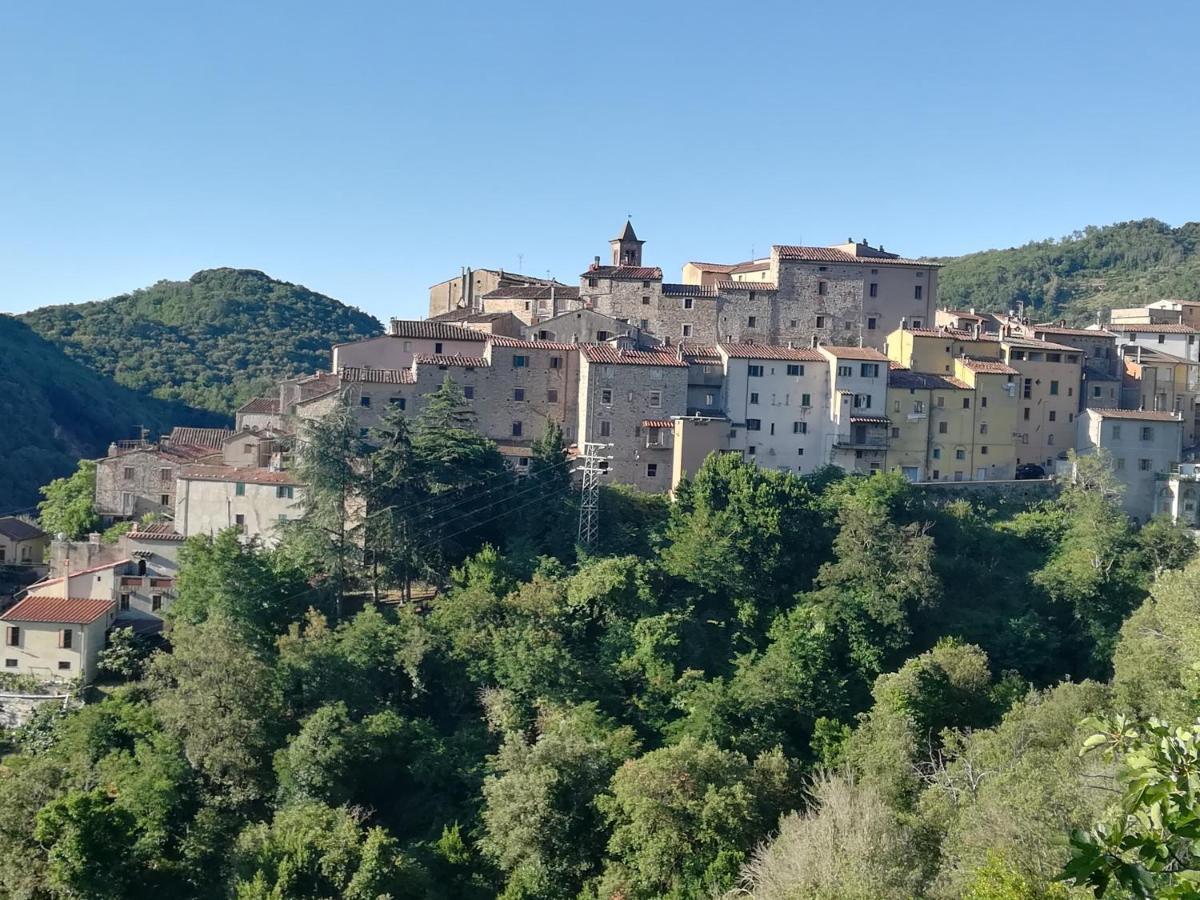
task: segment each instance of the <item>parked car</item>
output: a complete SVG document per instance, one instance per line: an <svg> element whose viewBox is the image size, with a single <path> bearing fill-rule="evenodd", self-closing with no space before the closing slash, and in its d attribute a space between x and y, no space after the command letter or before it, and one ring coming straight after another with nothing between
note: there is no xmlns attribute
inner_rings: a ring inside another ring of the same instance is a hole
<svg viewBox="0 0 1200 900"><path fill-rule="evenodd" d="M1015 473L1015 479L1037 479L1044 478L1046 474L1044 468L1037 464L1028 463L1017 466Z"/></svg>

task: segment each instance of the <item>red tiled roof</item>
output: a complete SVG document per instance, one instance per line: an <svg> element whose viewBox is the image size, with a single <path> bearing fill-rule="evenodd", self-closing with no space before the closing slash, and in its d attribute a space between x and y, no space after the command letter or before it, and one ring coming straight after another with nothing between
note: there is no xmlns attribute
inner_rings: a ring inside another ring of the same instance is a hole
<svg viewBox="0 0 1200 900"><path fill-rule="evenodd" d="M824 350L837 358L889 362L889 358L879 351L872 348L829 345L821 345L820 349Z"/></svg>
<svg viewBox="0 0 1200 900"><path fill-rule="evenodd" d="M1045 333L1092 337L1094 338L1117 337L1113 333L1105 329L1076 328L1051 324L1036 324L1027 328L1035 333Z"/></svg>
<svg viewBox="0 0 1200 900"><path fill-rule="evenodd" d="M723 361L715 345L706 345L691 343L680 343L679 352L682 358L690 364L720 365Z"/></svg>
<svg viewBox="0 0 1200 900"><path fill-rule="evenodd" d="M688 363L682 362L674 352L666 350L651 350L647 351L629 350L622 350L607 344L584 344L579 346L580 351L589 362L614 365L639 365L673 367L686 367Z"/></svg>
<svg viewBox="0 0 1200 900"><path fill-rule="evenodd" d="M114 608L114 603L111 599L67 598L42 596L29 596L16 604L0 616L4 621L50 623L89 624L101 618Z"/></svg>
<svg viewBox="0 0 1200 900"><path fill-rule="evenodd" d="M998 340L1004 344L1023 349L1073 353L1078 354L1082 352L1079 348L1047 341L1042 339L1013 336L993 336L990 340Z"/></svg>
<svg viewBox="0 0 1200 900"><path fill-rule="evenodd" d="M1197 330L1193 327L1185 324L1175 323L1131 323L1127 324L1111 323L1109 327L1123 333L1135 333L1139 332L1154 333L1165 333L1196 334Z"/></svg>
<svg viewBox="0 0 1200 900"><path fill-rule="evenodd" d="M916 266L927 268L939 268L940 264L932 262L901 258L897 256L878 257L858 256L833 248L787 245L776 245L772 248L780 258L814 262L826 262L840 264L853 264L869 266L883 265Z"/></svg>
<svg viewBox="0 0 1200 900"><path fill-rule="evenodd" d="M580 276L583 277L599 277L620 280L662 280L662 268L654 267L616 266L594 266Z"/></svg>
<svg viewBox="0 0 1200 900"><path fill-rule="evenodd" d="M693 261L689 261L687 264L705 271L720 273L732 273L740 264L722 264Z"/></svg>
<svg viewBox="0 0 1200 900"><path fill-rule="evenodd" d="M340 371L341 377L346 381L352 383L397 384L414 384L416 379L412 369L381 369L354 367L343 367Z"/></svg>
<svg viewBox="0 0 1200 900"><path fill-rule="evenodd" d="M971 389L970 385L954 377L935 374L918 372L905 368L894 368L889 371L889 387L905 389L941 390L956 389Z"/></svg>
<svg viewBox="0 0 1200 900"><path fill-rule="evenodd" d="M492 335L489 340L490 344L496 346L523 349L571 351L577 349L577 345L572 343L541 340L522 339L499 335Z"/></svg>
<svg viewBox="0 0 1200 900"><path fill-rule="evenodd" d="M670 419L645 419L639 424L644 428L674 428L674 422Z"/></svg>
<svg viewBox="0 0 1200 900"><path fill-rule="evenodd" d="M439 321L391 319L390 337L401 338L439 340L451 340L481 342L488 336L478 331Z"/></svg>
<svg viewBox="0 0 1200 900"><path fill-rule="evenodd" d="M275 414L279 413L279 402L278 397L256 397L247 402L237 409L237 412L251 414Z"/></svg>
<svg viewBox="0 0 1200 900"><path fill-rule="evenodd" d="M738 274L745 273L768 270L771 264L767 261L749 261L738 264L733 267L733 272Z"/></svg>
<svg viewBox="0 0 1200 900"><path fill-rule="evenodd" d="M975 320L983 322L984 316L974 313L968 311L951 309L944 309L938 311L946 314L951 315L957 318L962 318Z"/></svg>
<svg viewBox="0 0 1200 900"><path fill-rule="evenodd" d="M302 485L290 472L258 468L215 465L186 466L179 472L179 478L185 480L219 482L238 482L268 485Z"/></svg>
<svg viewBox="0 0 1200 900"><path fill-rule="evenodd" d="M1181 417L1173 412L1158 410L1138 410L1116 409L1089 407L1087 410L1106 418L1128 419L1133 420L1182 422Z"/></svg>
<svg viewBox="0 0 1200 900"><path fill-rule="evenodd" d="M414 358L418 364L475 368L484 368L490 365L489 361L483 357L473 357L454 355L417 354Z"/></svg>
<svg viewBox="0 0 1200 900"><path fill-rule="evenodd" d="M185 540L184 536L175 531L172 522L163 521L139 526L127 533L128 537L135 540L142 540L181 541Z"/></svg>
<svg viewBox="0 0 1200 900"><path fill-rule="evenodd" d="M1018 370L999 360L974 359L965 356L962 361L965 367L974 372L982 374L993 374L1016 375L1020 374Z"/></svg>
<svg viewBox="0 0 1200 900"><path fill-rule="evenodd" d="M663 283L662 288L662 293L665 296L717 297L717 288L710 285L700 285L667 283Z"/></svg>
<svg viewBox="0 0 1200 900"><path fill-rule="evenodd" d="M944 326L933 328L909 328L905 330L916 336L940 338L963 342L995 340L995 337L984 334L977 336L971 331L951 328Z"/></svg>
<svg viewBox="0 0 1200 900"><path fill-rule="evenodd" d="M873 424L886 425L890 424L890 419L885 416L869 415L857 415L853 414L848 418L851 423Z"/></svg>
<svg viewBox="0 0 1200 900"><path fill-rule="evenodd" d="M823 362L825 358L817 350L809 348L791 348L783 346L765 345L747 342L739 343L722 343L720 347L729 357L749 359Z"/></svg>
<svg viewBox="0 0 1200 900"><path fill-rule="evenodd" d="M200 447L219 450L224 442L232 433L231 429L221 428L176 427L170 432L169 443L176 448L183 446Z"/></svg>
<svg viewBox="0 0 1200 900"><path fill-rule="evenodd" d="M482 299L511 299L530 300L551 299L552 291L554 299L577 299L579 295L579 287L557 284L553 286L547 285L500 287L483 295Z"/></svg>
<svg viewBox="0 0 1200 900"><path fill-rule="evenodd" d="M750 291L759 291L768 292L777 290L777 285L772 282L736 281L719 281L717 284L718 289L722 291L737 291L741 290Z"/></svg>

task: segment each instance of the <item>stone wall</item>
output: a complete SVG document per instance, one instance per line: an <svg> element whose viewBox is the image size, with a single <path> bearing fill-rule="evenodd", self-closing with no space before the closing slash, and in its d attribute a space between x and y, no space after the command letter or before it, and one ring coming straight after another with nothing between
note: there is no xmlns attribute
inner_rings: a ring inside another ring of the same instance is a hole
<svg viewBox="0 0 1200 900"><path fill-rule="evenodd" d="M956 500L964 499L994 507L1016 506L1021 507L1056 498L1061 490L1060 482L1051 478L1039 479L1013 480L1006 481L916 482L913 486L924 493L925 497L936 504L947 503Z"/></svg>

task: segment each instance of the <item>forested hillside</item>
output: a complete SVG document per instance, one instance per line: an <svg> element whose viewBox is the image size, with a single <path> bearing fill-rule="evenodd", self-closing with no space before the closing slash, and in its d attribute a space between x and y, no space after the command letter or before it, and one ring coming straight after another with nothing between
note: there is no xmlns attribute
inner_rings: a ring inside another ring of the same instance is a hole
<svg viewBox="0 0 1200 900"><path fill-rule="evenodd" d="M218 424L220 416L191 410L183 404L158 400L125 388L71 359L16 318L0 315L0 423L0 512L28 507L38 500L38 487L73 470L79 458L103 455L112 440L137 437L140 425L156 433L175 424Z"/></svg>
<svg viewBox="0 0 1200 900"><path fill-rule="evenodd" d="M40 308L22 317L31 327L81 363L107 375L126 386L165 399L177 399L200 408L226 413L277 378L328 367L330 345L379 333L382 325L373 317L299 285L274 280L260 271L222 268L198 272L185 282L163 280L150 287L101 301Z"/></svg>
<svg viewBox="0 0 1200 900"><path fill-rule="evenodd" d="M1200 568L1191 536L1165 522L1134 529L1120 510L1116 481L1093 457L1058 499L1035 504L936 499L895 475L799 477L713 454L674 502L603 491L600 544L581 554L570 540L575 503L560 435L551 428L537 443L525 481L508 474L494 444L474 433L463 394L448 382L414 422L395 409L384 416L368 466L351 465L360 432L346 409L321 422L298 459L310 509L274 552L243 545L234 530L186 542L168 647L146 660L122 637L104 662L113 680L99 701L75 713L49 708L15 733L0 769L0 895L45 900L150 898L524 900L1059 900L1088 897L1195 897L1196 740L1144 719L1153 714L1190 726L1200 661ZM423 610L371 602L376 592L401 595L413 579L442 588ZM378 514L346 520L348 482Z"/></svg>
<svg viewBox="0 0 1200 900"><path fill-rule="evenodd" d="M939 290L941 306L1003 312L1023 301L1031 317L1040 320L1064 318L1075 324L1091 324L1099 313L1106 322L1108 308L1134 306L1160 298L1200 299L1200 223L1190 222L1175 229L1153 218L1101 227L1089 227L1060 239L1032 242L1018 248L991 250L938 260L946 265L940 274Z"/></svg>

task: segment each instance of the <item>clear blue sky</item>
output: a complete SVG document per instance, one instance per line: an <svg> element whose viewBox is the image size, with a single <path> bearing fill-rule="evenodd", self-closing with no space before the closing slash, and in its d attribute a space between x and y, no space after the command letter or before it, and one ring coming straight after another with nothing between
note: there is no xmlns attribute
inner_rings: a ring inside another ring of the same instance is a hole
<svg viewBox="0 0 1200 900"><path fill-rule="evenodd" d="M427 287L466 265L516 267L573 281L631 213L649 264L660 264L673 279L686 259L737 260L776 243L830 243L861 236L909 255L959 253L1063 234L1082 226L1153 216L1175 225L1200 217L1200 108L1195 50L1200 14L1194 4L1046 3L547 2L123 2L11 0L0 7L0 311L98 298L213 266L250 267L322 291L383 317L424 313Z"/></svg>

